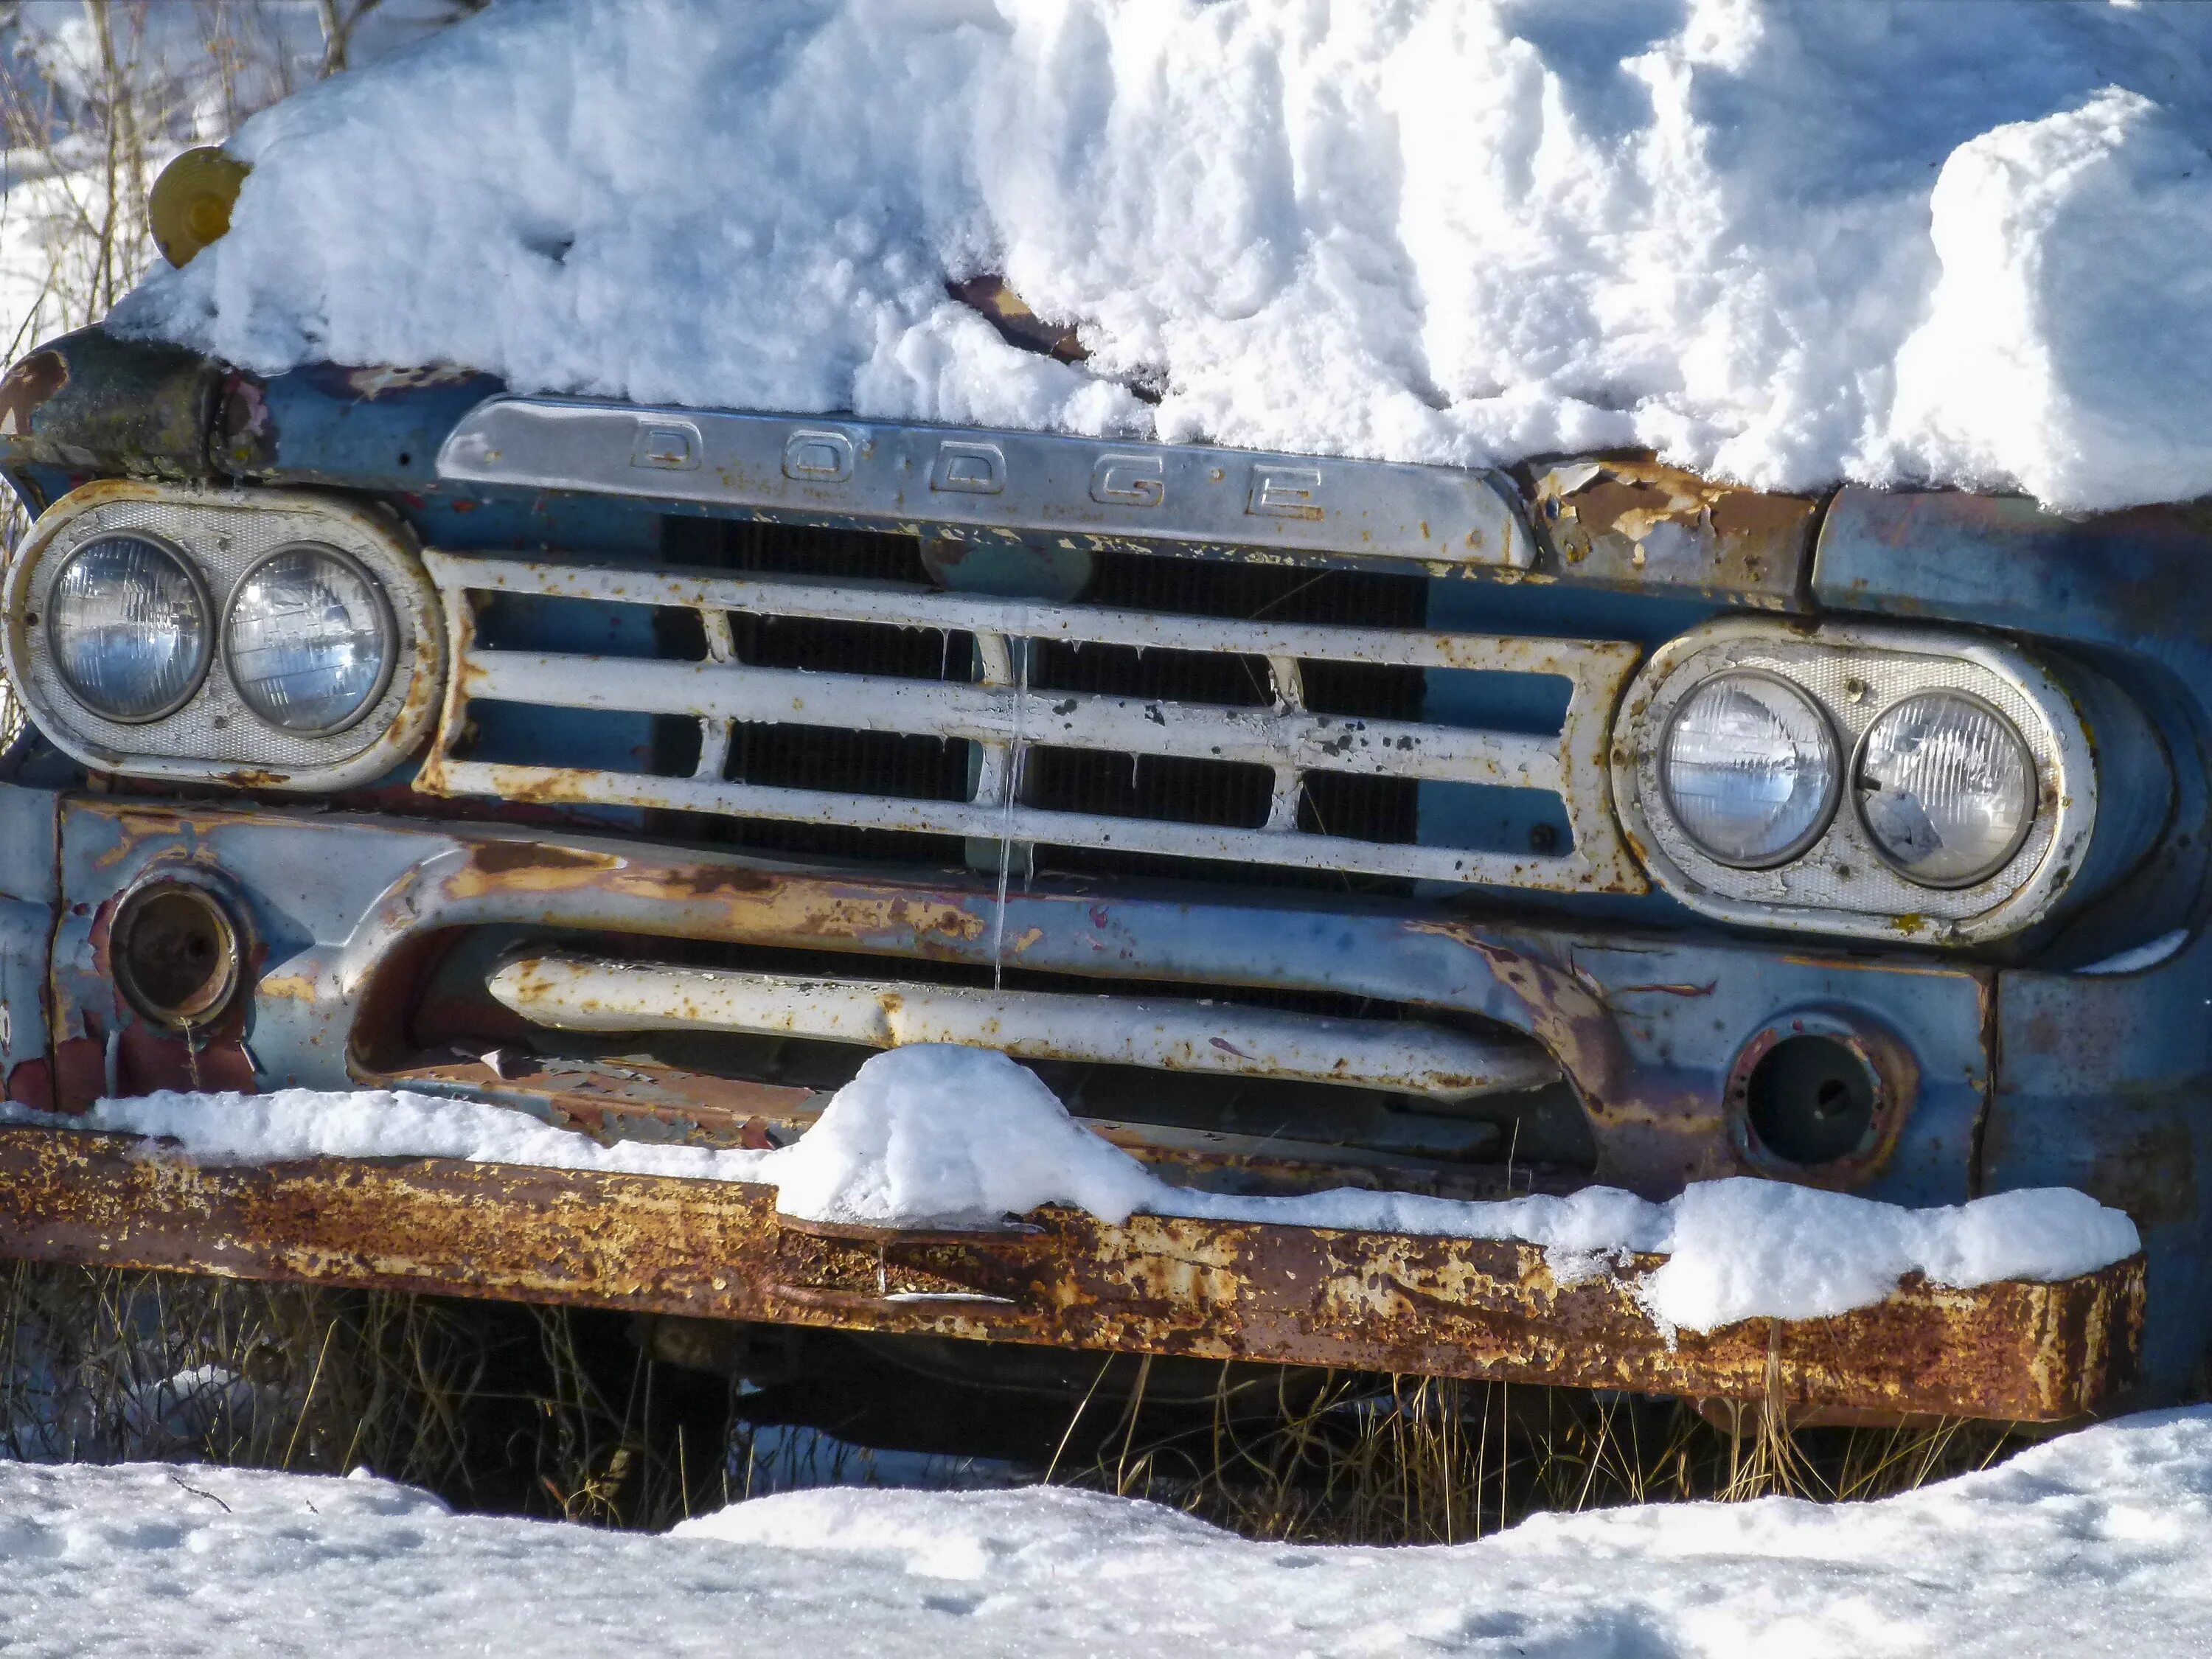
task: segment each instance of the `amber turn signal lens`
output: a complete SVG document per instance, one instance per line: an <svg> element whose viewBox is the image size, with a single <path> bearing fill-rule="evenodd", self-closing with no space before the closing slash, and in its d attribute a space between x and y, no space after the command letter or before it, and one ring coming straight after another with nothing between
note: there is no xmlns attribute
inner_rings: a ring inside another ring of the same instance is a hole
<svg viewBox="0 0 2212 1659"><path fill-rule="evenodd" d="M216 147L203 146L185 150L169 163L151 188L149 206L151 231L161 252L172 265L181 267L228 232L235 200L251 167Z"/></svg>

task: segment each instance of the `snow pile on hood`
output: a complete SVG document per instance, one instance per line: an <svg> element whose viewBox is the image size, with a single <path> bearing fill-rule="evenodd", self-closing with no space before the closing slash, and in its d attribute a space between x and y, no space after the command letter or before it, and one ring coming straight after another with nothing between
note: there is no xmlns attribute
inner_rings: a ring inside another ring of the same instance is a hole
<svg viewBox="0 0 2212 1659"><path fill-rule="evenodd" d="M927 1659L953 1653L1122 1656L1468 1656L1476 1659L1722 1659L1783 1653L1807 1659L2022 1659L2126 1653L2133 1659L2182 1659L2212 1649L2212 1411L2202 1409L2130 1418L2051 1441L1996 1468L1873 1504L1664 1504L1534 1519L1478 1543L1451 1547L1304 1547L1246 1542L1154 1504L1060 1488L972 1494L826 1489L753 1499L654 1536L564 1524L452 1515L427 1496L381 1481L146 1464L114 1468L0 1465L0 1541L8 1577L0 1638L27 1655L184 1659L242 1651L325 1656L524 1654L540 1659L641 1651L667 1656L769 1653Z"/></svg>
<svg viewBox="0 0 2212 1659"><path fill-rule="evenodd" d="M1942 1209L1911 1210L1856 1197L1747 1177L1700 1183L1664 1205L1606 1187L1487 1203L1348 1189L1293 1197L1239 1196L1175 1188L1077 1123L1034 1074L995 1051L918 1044L872 1057L795 1145L766 1152L628 1142L609 1147L504 1108L400 1093L163 1094L100 1103L88 1116L58 1121L11 1106L0 1116L172 1139L185 1154L210 1162L263 1162L314 1157L421 1156L775 1184L780 1212L808 1219L899 1226L990 1225L1048 1204L1072 1205L1117 1224L1136 1213L1533 1243L1544 1248L1554 1274L1568 1283L1625 1267L1632 1254L1668 1257L1634 1283L1635 1294L1662 1326L1705 1331L1750 1317L1814 1318L1879 1303L1911 1271L1960 1288L2008 1279L2057 1280L2090 1272L2134 1254L2141 1241L2129 1217L2070 1188L2013 1192Z"/></svg>
<svg viewBox="0 0 2212 1659"><path fill-rule="evenodd" d="M1384 7L1273 0L938 0L898 6L817 0L546 0L502 7L414 49L307 90L248 122L229 148L254 164L227 238L184 270L159 273L116 310L114 327L169 337L265 372L306 362L460 363L503 374L514 386L685 404L997 424L1462 464L1626 445L1766 489L1856 480L2020 487L2069 510L2193 496L2212 479L2212 8L1978 0L1780 6L1755 0L1406 0ZM995 271L1044 319L1082 326L1087 368L1014 350L945 285Z"/></svg>

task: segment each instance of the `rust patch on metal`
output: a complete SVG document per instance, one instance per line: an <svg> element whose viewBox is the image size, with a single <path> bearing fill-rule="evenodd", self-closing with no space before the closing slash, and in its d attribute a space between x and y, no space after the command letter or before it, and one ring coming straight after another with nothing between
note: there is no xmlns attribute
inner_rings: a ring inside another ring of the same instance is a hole
<svg viewBox="0 0 2212 1659"><path fill-rule="evenodd" d="M498 840L479 842L473 850L472 861L476 868L486 875L499 876L520 870L562 871L567 870L604 872L619 867L621 860L615 854L582 852L529 842Z"/></svg>
<svg viewBox="0 0 2212 1659"><path fill-rule="evenodd" d="M2136 1381L2143 1298L2141 1257L2060 1284L2004 1283L1959 1291L1908 1279L1885 1303L1846 1316L1783 1324L1758 1321L1668 1341L1621 1283L1607 1276L1563 1286L1532 1245L1137 1216L1119 1228L1062 1208L1035 1212L1021 1232L854 1235L782 1224L764 1186L459 1164L326 1161L237 1169L199 1168L123 1138L0 1129L0 1253L35 1259L592 1305L648 1313L901 1332L1113 1351L1344 1367L1771 1402L1785 1409L1833 1407L2044 1421L2081 1416L2119 1398Z"/></svg>
<svg viewBox="0 0 2212 1659"><path fill-rule="evenodd" d="M1612 457L1564 463L1538 473L1534 479L1534 518L1556 549L1561 568L1580 581L1623 587L1678 586L1772 611L1803 609L1802 591L1819 502L1812 497L1770 494L1719 483L1649 459Z"/></svg>
<svg viewBox="0 0 2212 1659"><path fill-rule="evenodd" d="M55 1109L54 1086L52 1061L42 1057L21 1062L8 1072L6 1081L6 1098L12 1103L40 1110Z"/></svg>
<svg viewBox="0 0 2212 1659"><path fill-rule="evenodd" d="M949 296L983 315L1008 344L1072 365L1087 362L1090 355L1074 326L1048 323L1036 315L1000 276L987 274L945 284Z"/></svg>
<svg viewBox="0 0 2212 1659"><path fill-rule="evenodd" d="M2125 1210L2144 1229L2193 1223L2199 1214L2195 1144L2187 1127L2176 1121L2151 1123L2122 1142L2102 1142L2082 1188L2108 1205Z"/></svg>
<svg viewBox="0 0 2212 1659"><path fill-rule="evenodd" d="M70 378L68 362L59 351L46 349L33 353L12 367L0 380L0 438L29 434L37 410L67 385Z"/></svg>
<svg viewBox="0 0 2212 1659"><path fill-rule="evenodd" d="M673 1139L706 1146L760 1149L789 1144L815 1123L830 1095L808 1088L714 1077L637 1058L595 1062L535 1057L519 1051L503 1072L488 1060L410 1058L394 1065L355 1068L362 1086L463 1096L514 1107L607 1144L623 1139ZM1262 1136L1080 1117L1082 1126L1180 1184L1206 1185L1232 1180L1237 1191L1296 1194L1347 1187L1469 1200L1494 1200L1541 1191L1565 1193L1578 1183L1564 1172L1534 1165L1462 1164Z"/></svg>

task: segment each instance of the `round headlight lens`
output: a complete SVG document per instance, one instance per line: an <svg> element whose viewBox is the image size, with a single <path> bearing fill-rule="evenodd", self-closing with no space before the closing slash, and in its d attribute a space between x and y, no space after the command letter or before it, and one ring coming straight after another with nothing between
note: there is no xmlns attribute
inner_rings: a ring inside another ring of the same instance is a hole
<svg viewBox="0 0 2212 1659"><path fill-rule="evenodd" d="M1969 884L1995 873L2011 859L2027 834L2034 812L2036 786L2033 757L2013 724L1991 706L1967 694L1943 690L1907 696L1881 714L1866 732L1855 780L1863 822L1878 848L1902 874L1922 884L1942 887Z"/></svg>
<svg viewBox="0 0 2212 1659"><path fill-rule="evenodd" d="M226 659L236 691L252 712L276 728L305 736L332 733L356 720L380 694L391 672L393 630L389 609L377 581L351 559L332 549L304 544L281 550L257 563L240 580L230 604L223 636Z"/></svg>
<svg viewBox="0 0 2212 1659"><path fill-rule="evenodd" d="M197 690L207 669L210 650L208 605L198 575L181 557L155 540L134 534L113 534L94 539L70 556L54 581L46 602L47 640L53 665L70 693L94 713L117 722L138 723L157 720L179 708Z"/></svg>
<svg viewBox="0 0 2212 1659"><path fill-rule="evenodd" d="M1751 670L1719 673L1695 689L1677 707L1662 740L1657 770L1668 806L1682 830L1709 856L1732 867L1757 868L1779 864L1801 854L1826 828L1840 788L1838 750L1827 719L1808 696L1784 679Z"/></svg>

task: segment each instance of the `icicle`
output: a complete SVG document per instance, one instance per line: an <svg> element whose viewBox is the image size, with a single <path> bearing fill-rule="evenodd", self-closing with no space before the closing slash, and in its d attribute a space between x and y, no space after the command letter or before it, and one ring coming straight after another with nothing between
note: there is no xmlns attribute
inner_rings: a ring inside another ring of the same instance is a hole
<svg viewBox="0 0 2212 1659"><path fill-rule="evenodd" d="M1015 807L1020 795L1025 762L1025 719L1030 661L1030 641L1024 637L1010 641L1010 648L1017 653L1015 723L1004 789L997 877L996 912L992 954L994 991L1003 988L1003 959L1012 841L1012 826Z"/></svg>

